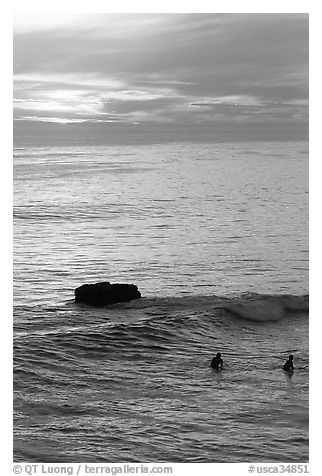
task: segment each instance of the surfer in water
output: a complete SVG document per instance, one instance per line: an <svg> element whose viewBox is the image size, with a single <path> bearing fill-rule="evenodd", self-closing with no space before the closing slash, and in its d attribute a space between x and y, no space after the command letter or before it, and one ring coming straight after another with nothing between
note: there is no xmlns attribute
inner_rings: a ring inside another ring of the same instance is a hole
<svg viewBox="0 0 322 476"><path fill-rule="evenodd" d="M293 355L289 355L289 359L286 362L283 367L283 370L289 372L293 373L294 372L293 361Z"/></svg>
<svg viewBox="0 0 322 476"><path fill-rule="evenodd" d="M221 353L218 352L214 358L212 359L211 364L210 364L213 369L217 370L221 370L223 367L223 361L221 357Z"/></svg>

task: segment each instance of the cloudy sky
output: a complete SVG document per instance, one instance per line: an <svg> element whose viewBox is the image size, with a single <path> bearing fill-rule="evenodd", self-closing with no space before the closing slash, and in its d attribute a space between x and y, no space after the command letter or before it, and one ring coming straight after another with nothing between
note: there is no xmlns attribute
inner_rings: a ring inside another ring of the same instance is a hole
<svg viewBox="0 0 322 476"><path fill-rule="evenodd" d="M308 15L304 14L156 14L16 15L14 25L14 116L15 120L69 123L150 123L180 125L252 126L257 125L306 129L308 112Z"/></svg>

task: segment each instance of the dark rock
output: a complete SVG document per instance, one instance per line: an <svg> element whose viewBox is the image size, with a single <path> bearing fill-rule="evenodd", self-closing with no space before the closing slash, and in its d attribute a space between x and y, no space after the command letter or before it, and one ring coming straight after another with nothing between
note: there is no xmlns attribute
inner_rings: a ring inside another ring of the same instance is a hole
<svg viewBox="0 0 322 476"><path fill-rule="evenodd" d="M99 282L101 283L89 284L85 284L75 289L75 303L83 303L97 307L99 307L122 302L127 302L141 297L141 294L136 286L132 284L111 284L108 282Z"/></svg>

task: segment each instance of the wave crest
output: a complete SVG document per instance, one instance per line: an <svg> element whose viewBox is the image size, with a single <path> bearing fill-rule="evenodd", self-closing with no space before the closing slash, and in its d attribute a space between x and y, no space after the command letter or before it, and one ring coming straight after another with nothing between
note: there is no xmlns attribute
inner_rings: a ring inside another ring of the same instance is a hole
<svg viewBox="0 0 322 476"><path fill-rule="evenodd" d="M276 321L280 320L289 312L309 312L309 300L307 295L302 296L284 295L280 296L263 296L249 297L234 303L230 304L224 306L224 309L230 312L240 318L259 322Z"/></svg>

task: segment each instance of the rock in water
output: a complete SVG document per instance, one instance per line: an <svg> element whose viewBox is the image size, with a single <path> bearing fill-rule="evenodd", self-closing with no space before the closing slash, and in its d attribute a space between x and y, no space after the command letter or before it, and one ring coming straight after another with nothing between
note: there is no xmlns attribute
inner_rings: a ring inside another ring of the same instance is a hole
<svg viewBox="0 0 322 476"><path fill-rule="evenodd" d="M136 299L141 298L141 294L136 286L132 284L111 284L108 282L99 282L101 283L89 284L85 284L75 289L75 303L83 303L97 307L99 307L122 302L127 302Z"/></svg>

